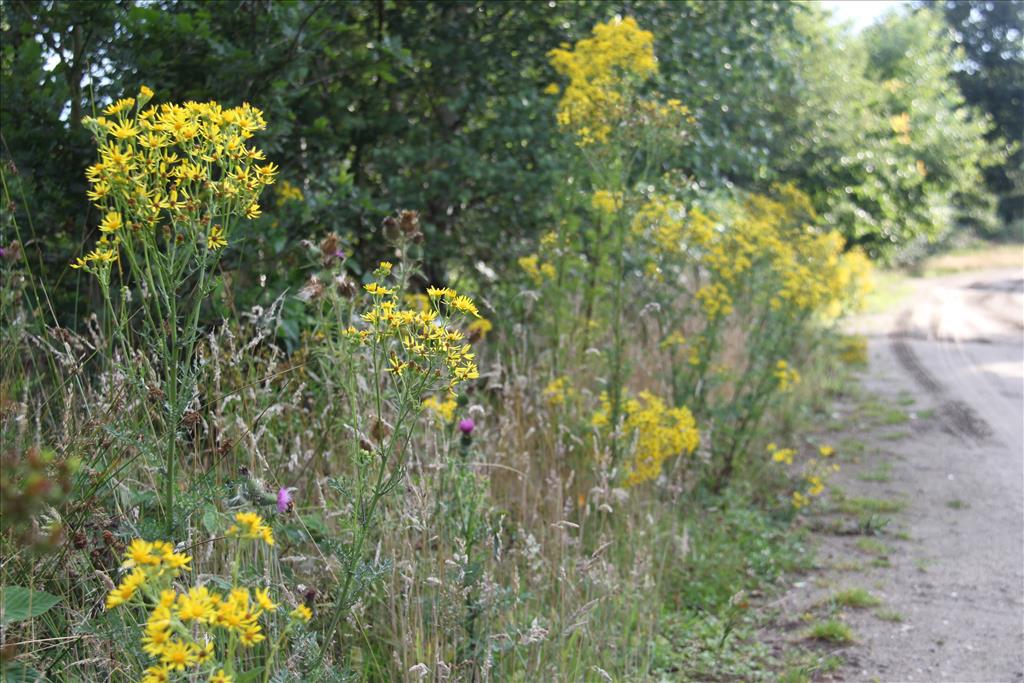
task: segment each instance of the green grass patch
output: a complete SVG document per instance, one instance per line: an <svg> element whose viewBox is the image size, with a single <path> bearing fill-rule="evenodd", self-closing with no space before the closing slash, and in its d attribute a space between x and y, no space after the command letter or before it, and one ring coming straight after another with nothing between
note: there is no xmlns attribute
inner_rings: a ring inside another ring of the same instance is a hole
<svg viewBox="0 0 1024 683"><path fill-rule="evenodd" d="M898 611L886 609L875 610L874 614L879 620L895 623L900 623L904 621L904 615Z"/></svg>
<svg viewBox="0 0 1024 683"><path fill-rule="evenodd" d="M813 657L812 661L800 664L792 664L783 671L776 680L779 683L810 683L817 678L819 674L829 673L840 669L846 661L836 654L830 654L822 657ZM799 653L803 655L802 659L808 659L807 653ZM795 659L793 656L786 659Z"/></svg>
<svg viewBox="0 0 1024 683"><path fill-rule="evenodd" d="M846 456L853 457L863 455L866 451L867 446L863 441L853 438L845 438L840 442L837 450L840 456Z"/></svg>
<svg viewBox="0 0 1024 683"><path fill-rule="evenodd" d="M960 510L965 509L970 507L969 503L960 499L955 499L947 501L946 506L952 509L956 510Z"/></svg>
<svg viewBox="0 0 1024 683"><path fill-rule="evenodd" d="M903 501L860 497L847 498L839 502L839 509L841 513L852 515L889 514L902 511L907 504Z"/></svg>
<svg viewBox="0 0 1024 683"><path fill-rule="evenodd" d="M856 560L841 560L833 563L832 562L831 569L835 571L850 572L862 572L865 567L864 563Z"/></svg>
<svg viewBox="0 0 1024 683"><path fill-rule="evenodd" d="M652 647L652 671L654 680L717 680L778 681L785 670L823 671L820 654L796 647L781 653L758 634L778 616L749 606L742 591L772 591L783 575L812 569L813 556L805 541L806 530L793 528L788 519L760 509L738 494L731 493L708 502L708 508L695 507L685 515L689 522L690 554L667 571L659 588L664 596L662 613Z"/></svg>
<svg viewBox="0 0 1024 683"><path fill-rule="evenodd" d="M866 590L861 588L850 588L831 595L827 601L835 606L861 609L879 606L881 604L881 600Z"/></svg>
<svg viewBox="0 0 1024 683"><path fill-rule="evenodd" d="M775 582L782 574L810 569L813 565L813 556L805 541L805 532L793 529L786 520L773 518L770 514L735 496L730 496L720 500L717 511L696 511L688 517L695 520L690 527L691 551L686 561L664 578L672 608L712 611L724 608L736 591L758 589Z"/></svg>
<svg viewBox="0 0 1024 683"><path fill-rule="evenodd" d="M814 623L804 634L804 638L808 640L814 640L823 641L835 644L851 644L854 640L853 633L849 626L835 619L831 619Z"/></svg>
<svg viewBox="0 0 1024 683"><path fill-rule="evenodd" d="M858 550L866 554L880 557L888 555L890 551L889 547L883 543L873 538L860 538L855 544Z"/></svg>
<svg viewBox="0 0 1024 683"><path fill-rule="evenodd" d="M888 405L875 399L868 399L860 406L860 413L863 418L874 424L889 426L893 426L903 424L909 421L909 417L907 413L900 408Z"/></svg>
<svg viewBox="0 0 1024 683"><path fill-rule="evenodd" d="M857 478L862 481L871 482L890 482L892 474L892 464L888 462L883 462L878 464L875 468L869 471L858 474Z"/></svg>

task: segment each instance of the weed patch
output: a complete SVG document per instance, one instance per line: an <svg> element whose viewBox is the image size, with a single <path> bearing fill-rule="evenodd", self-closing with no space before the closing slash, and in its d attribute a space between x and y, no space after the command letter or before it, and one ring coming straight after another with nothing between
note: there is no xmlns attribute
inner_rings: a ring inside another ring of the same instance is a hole
<svg viewBox="0 0 1024 683"><path fill-rule="evenodd" d="M808 640L817 640L839 645L846 645L854 642L853 632L849 626L835 619L831 619L825 621L817 622L804 632L803 637Z"/></svg>

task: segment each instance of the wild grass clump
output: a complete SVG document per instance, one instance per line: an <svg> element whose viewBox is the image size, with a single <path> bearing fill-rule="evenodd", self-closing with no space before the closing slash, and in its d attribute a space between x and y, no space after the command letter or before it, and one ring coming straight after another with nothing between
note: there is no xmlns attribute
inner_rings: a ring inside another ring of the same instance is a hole
<svg viewBox="0 0 1024 683"><path fill-rule="evenodd" d="M840 621L833 619L814 623L804 634L804 638L810 640L816 640L839 645L846 645L854 642L854 637L852 629L847 625Z"/></svg>
<svg viewBox="0 0 1024 683"><path fill-rule="evenodd" d="M861 588L852 588L840 591L830 596L827 600L828 603L839 607L847 607L861 609L871 607L875 607L881 604L881 600L866 590Z"/></svg>
<svg viewBox="0 0 1024 683"><path fill-rule="evenodd" d="M817 366L843 353L830 327L867 289L868 262L823 225L795 186L774 187L768 194L700 193L664 168L667 143L683 144L694 121L686 107L645 87L657 67L650 34L628 19L598 25L592 37L552 52L553 65L566 82L556 111L581 171L557 191L566 216L535 245L524 244L518 270L487 283L463 273L448 283L435 281L421 261L427 232L415 211L398 211L380 226L384 261L357 263L341 234L310 236L306 285L248 309L233 298L225 253L244 263L245 221L260 214L258 196L280 172L249 139L265 126L258 109L194 103L147 105L154 94L146 88L86 122L95 137L100 161L86 172L101 218L99 242L73 265L94 276L97 308L79 332L47 327L31 291L4 299L2 402L4 514L0 579L7 595L47 595L45 612L5 612L4 661L58 680L511 680L646 679L664 664L664 617L702 673L747 624L748 591L762 590L808 565L804 540L789 523L825 492L837 450L826 444L808 448L785 426L820 388ZM298 345L286 348L278 334L285 323L297 328Z"/></svg>

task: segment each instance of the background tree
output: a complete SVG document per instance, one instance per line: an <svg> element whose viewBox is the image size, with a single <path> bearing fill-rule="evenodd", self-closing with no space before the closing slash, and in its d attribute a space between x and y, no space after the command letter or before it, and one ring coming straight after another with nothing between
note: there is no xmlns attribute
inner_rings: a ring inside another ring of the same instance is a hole
<svg viewBox="0 0 1024 683"><path fill-rule="evenodd" d="M962 224L993 225L993 200L982 184L981 169L999 160L999 150L984 138L990 127L987 116L967 105L952 76L958 57L945 39L941 17L933 10L891 14L856 37L824 23L813 8L799 23L807 38L799 60L799 85L793 107L801 134L792 139L790 153L779 158L786 175L811 194L827 222L841 229L851 243L861 245L877 256L892 257L898 249L935 239Z"/></svg>
<svg viewBox="0 0 1024 683"><path fill-rule="evenodd" d="M630 14L654 31L661 75L649 86L688 105L697 120L689 140L665 154L662 170L678 172L706 190L724 186L762 190L773 182L794 180L812 194L819 209L852 240L880 254L943 230L961 218L985 226L988 195L975 191L976 168L985 158L983 121L966 109L951 72L973 63L950 50L932 13L890 19L856 39L829 28L824 14L813 5L788 2L733 3L620 0L509 3L472 0L409 3L392 0L203 3L195 0L105 0L88 3L6 0L0 6L2 30L2 153L11 200L9 218L21 227L29 258L40 264L60 319L74 321L79 297L92 285L69 271L66 264L94 234L97 218L88 208L82 171L93 160L78 119L144 83L156 89L159 101L216 98L229 107L248 100L265 111L270 125L260 143L282 170L281 182L265 200L264 215L222 262L236 293L246 301L300 287L309 272L302 242L336 231L357 262L371 264L388 253L377 233L383 217L400 208L418 208L426 238L422 248L428 281L472 276L479 263L500 272L561 216L550 190L575 173L553 121L554 98L542 92L555 78L547 57L551 49L587 34L596 22ZM1000 78L1016 84L1012 28L986 30L1003 41L995 52L1013 57L988 65L984 43L965 33L964 45L975 45L996 102ZM1010 104L992 115L1019 137L1011 87ZM992 9L989 24L1010 27L1003 9ZM980 31L977 13L967 13L966 27ZM907 114L910 143L892 125L901 126ZM1007 211L1015 191L999 190ZM7 226L0 243L18 238Z"/></svg>
<svg viewBox="0 0 1024 683"><path fill-rule="evenodd" d="M1006 234L1021 236L1024 229L1024 3L1020 0L947 0L942 6L955 42L963 51L964 58L958 63L955 76L966 101L988 113L995 124L988 138L994 141L1002 140L1008 156L1006 162L986 169L985 176L988 187L999 197L999 217L1010 227Z"/></svg>

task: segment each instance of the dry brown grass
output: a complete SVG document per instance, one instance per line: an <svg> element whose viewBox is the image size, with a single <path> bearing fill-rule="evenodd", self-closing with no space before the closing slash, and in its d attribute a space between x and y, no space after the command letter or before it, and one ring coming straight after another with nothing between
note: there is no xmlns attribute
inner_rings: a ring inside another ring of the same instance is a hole
<svg viewBox="0 0 1024 683"><path fill-rule="evenodd" d="M1024 244L1007 244L1005 245L986 245L934 256L926 260L922 266L921 270L926 276L948 274L976 270L1006 268L1016 268L1024 271Z"/></svg>

